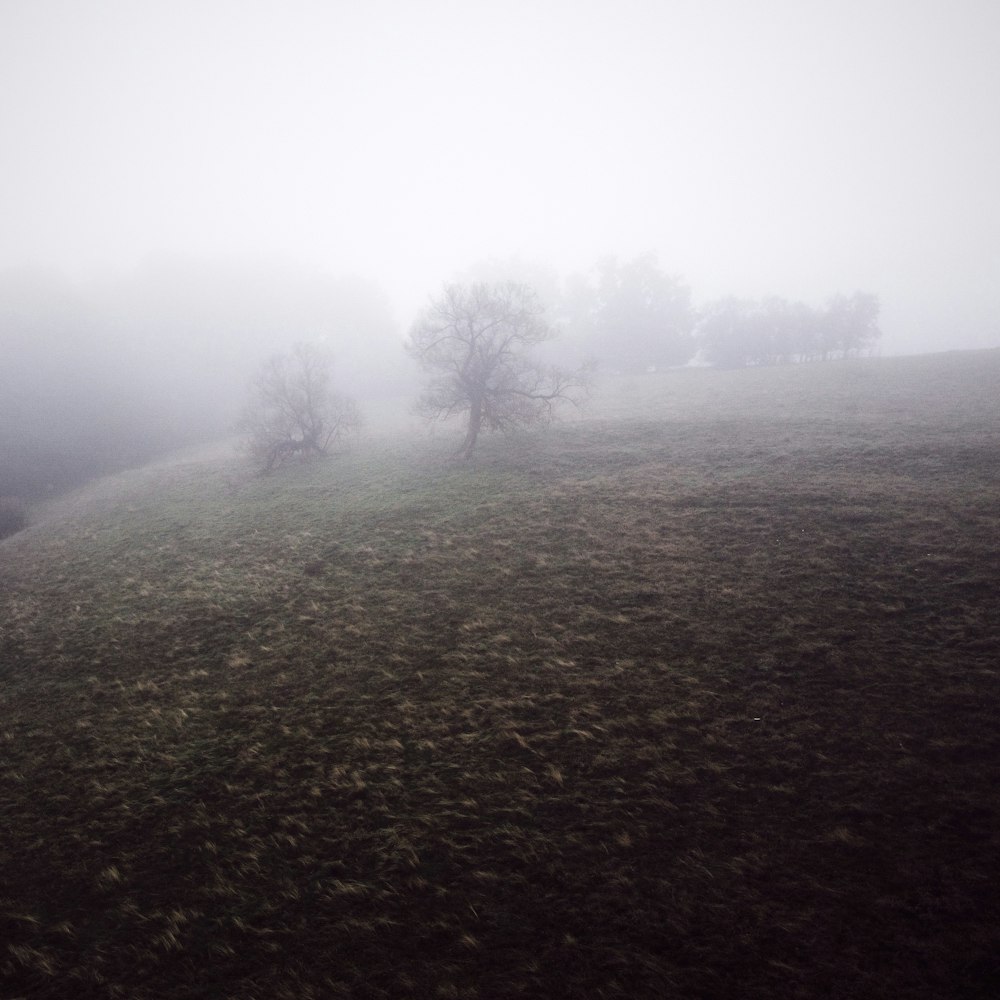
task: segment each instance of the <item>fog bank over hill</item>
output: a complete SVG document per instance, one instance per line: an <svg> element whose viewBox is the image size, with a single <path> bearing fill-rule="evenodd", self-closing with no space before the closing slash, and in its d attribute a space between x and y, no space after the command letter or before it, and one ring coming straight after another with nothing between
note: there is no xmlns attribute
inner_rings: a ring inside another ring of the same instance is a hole
<svg viewBox="0 0 1000 1000"><path fill-rule="evenodd" d="M441 284L482 258L520 255L570 275L610 253L624 259L654 250L667 271L684 275L700 300L774 295L818 306L833 292L867 291L882 297L885 354L1000 345L1000 133L1000 7L984 0L818 4L771 0L758 3L637 0L490 4L370 2L363 5L179 0L171 4L11 0L0 7L0 132L4 137L0 266L55 266L76 278L129 274L152 253L219 261L247 255L286 261L332 275L359 274L383 287L395 320L404 329Z"/></svg>
<svg viewBox="0 0 1000 1000"><path fill-rule="evenodd" d="M697 332L687 321L731 296L738 304L716 310L716 363L733 366L873 352L888 355L1000 346L1000 41L1000 6L980 0L862 3L611 0L487 3L373 1L356 7L305 0L180 0L168 5L112 1L10 0L0 5L0 469L0 493L47 494L82 475L135 463L179 445L228 433L261 361L299 341L321 342L334 356L334 381L376 419L403 421L419 375L401 348L413 323L448 281L514 278L532 283L566 335L546 357L576 364L592 353L608 367L639 371L682 364ZM579 293L647 258L669 279L651 282L673 319L669 345L657 322L633 323L632 303L603 301L603 329L595 332L593 299ZM799 316L820 327L834 300L876 307L879 335L838 342L785 322ZM732 345L733 328L774 326L753 351Z"/></svg>
<svg viewBox="0 0 1000 1000"><path fill-rule="evenodd" d="M409 391L411 376L385 294L371 282L352 277L336 278L314 271L262 263L211 264L164 256L112 280L73 283L59 272L36 269L9 269L0 273L0 325L4 335L5 363L0 373L0 495L44 496L90 476L135 464L179 446L231 435L257 370L269 356L287 351L300 340L320 344L333 358L334 383L381 410Z"/></svg>

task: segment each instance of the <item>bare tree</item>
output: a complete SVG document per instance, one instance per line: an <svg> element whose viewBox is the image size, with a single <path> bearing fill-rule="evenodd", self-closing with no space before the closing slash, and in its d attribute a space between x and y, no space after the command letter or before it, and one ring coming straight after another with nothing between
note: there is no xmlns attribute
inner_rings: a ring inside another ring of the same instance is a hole
<svg viewBox="0 0 1000 1000"><path fill-rule="evenodd" d="M587 369L571 373L558 368L543 366L529 356L532 347L554 336L533 291L524 284L508 283L493 285L479 283L447 286L441 297L431 304L411 329L406 349L432 377L419 406L429 420L467 413L466 435L458 453L464 459L471 457L482 430L505 430L547 423L553 416L556 405L562 401L576 402L587 389Z"/></svg>
<svg viewBox="0 0 1000 1000"><path fill-rule="evenodd" d="M360 427L360 417L356 402L332 390L330 382L330 361L328 355L314 345L298 343L290 354L273 356L264 364L254 383L251 397L239 426L246 439L247 452L268 473L288 457L297 454L303 457L326 455L334 444L353 433Z"/></svg>

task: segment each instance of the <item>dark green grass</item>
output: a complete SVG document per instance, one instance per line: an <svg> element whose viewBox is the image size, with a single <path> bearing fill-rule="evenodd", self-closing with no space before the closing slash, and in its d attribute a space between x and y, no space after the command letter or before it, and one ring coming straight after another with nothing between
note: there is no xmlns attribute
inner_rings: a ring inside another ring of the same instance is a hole
<svg viewBox="0 0 1000 1000"><path fill-rule="evenodd" d="M491 441L469 467L447 461L448 440L370 443L351 454L257 479L229 459L173 464L100 482L0 546L0 992L3 997L994 997L1000 985L1000 905L997 901L1000 662L997 354L985 353L739 373L676 372L610 386L585 419L521 441Z"/></svg>

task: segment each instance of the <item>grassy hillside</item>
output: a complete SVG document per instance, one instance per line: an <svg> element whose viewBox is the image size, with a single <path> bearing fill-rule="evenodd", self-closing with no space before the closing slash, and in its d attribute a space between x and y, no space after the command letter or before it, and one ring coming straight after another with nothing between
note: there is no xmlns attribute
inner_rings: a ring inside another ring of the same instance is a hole
<svg viewBox="0 0 1000 1000"><path fill-rule="evenodd" d="M609 382L586 414L541 436L490 442L469 466L449 462L450 438L374 438L351 454L258 479L228 455L181 460L102 481L39 514L36 525L0 545L0 996L41 998L504 997L995 997L1000 989L1000 811L995 782L1000 769L1000 352L737 372L680 371Z"/></svg>

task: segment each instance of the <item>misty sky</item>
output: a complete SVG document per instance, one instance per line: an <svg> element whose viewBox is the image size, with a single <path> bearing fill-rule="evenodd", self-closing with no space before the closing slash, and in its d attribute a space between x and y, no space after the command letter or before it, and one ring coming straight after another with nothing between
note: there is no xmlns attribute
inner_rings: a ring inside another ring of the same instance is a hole
<svg viewBox="0 0 1000 1000"><path fill-rule="evenodd" d="M1000 345L1000 4L993 0L493 0L0 0L0 265L54 265L81 279L135 267L151 254L270 257L378 279L393 299L402 325L446 279L484 257L518 255L569 271L587 268L601 256L657 250L662 267L687 278L699 303L726 294L774 294L818 304L835 291L873 290L883 297L884 352Z"/></svg>

